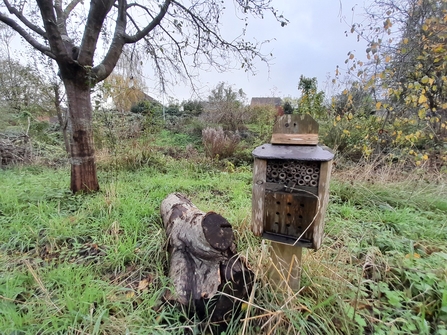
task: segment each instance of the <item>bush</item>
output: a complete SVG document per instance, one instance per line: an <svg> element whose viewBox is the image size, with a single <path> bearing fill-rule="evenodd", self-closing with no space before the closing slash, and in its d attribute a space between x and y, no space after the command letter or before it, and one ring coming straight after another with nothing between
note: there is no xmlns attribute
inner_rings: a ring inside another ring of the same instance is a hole
<svg viewBox="0 0 447 335"><path fill-rule="evenodd" d="M208 127L202 131L202 141L204 148L206 156L211 158L215 158L217 157L222 158L229 157L233 155L240 141L240 136L236 133L230 133L232 132L225 133L221 127L217 129Z"/></svg>
<svg viewBox="0 0 447 335"><path fill-rule="evenodd" d="M324 144L334 149L345 158L354 161L382 158L391 162L409 162L417 166L426 162L432 166L439 169L447 163L447 148L444 143L433 134L433 128L431 120L421 120L416 117L410 118L403 117L397 118L382 116L349 113L342 116L338 115L330 121L321 123L320 138Z"/></svg>

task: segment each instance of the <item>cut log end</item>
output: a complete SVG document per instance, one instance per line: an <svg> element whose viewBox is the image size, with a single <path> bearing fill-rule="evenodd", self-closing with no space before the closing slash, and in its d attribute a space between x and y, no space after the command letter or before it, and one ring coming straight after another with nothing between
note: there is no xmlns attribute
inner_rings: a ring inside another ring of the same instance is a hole
<svg viewBox="0 0 447 335"><path fill-rule="evenodd" d="M215 249L223 251L231 247L234 237L231 224L224 218L220 215L213 212L208 212L205 216L202 222L203 231L207 241Z"/></svg>

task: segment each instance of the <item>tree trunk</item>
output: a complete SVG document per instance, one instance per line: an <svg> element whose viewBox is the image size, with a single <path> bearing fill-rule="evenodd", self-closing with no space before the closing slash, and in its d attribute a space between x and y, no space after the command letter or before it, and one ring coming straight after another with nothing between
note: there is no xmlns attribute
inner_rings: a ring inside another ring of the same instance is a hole
<svg viewBox="0 0 447 335"><path fill-rule="evenodd" d="M92 110L90 92L90 87L85 83L86 77L82 76L77 80L64 80L68 103L68 112L67 127L69 138L70 159L71 167L71 189L73 193L82 192L91 192L99 190L94 152L94 147L92 123Z"/></svg>
<svg viewBox="0 0 447 335"><path fill-rule="evenodd" d="M251 291L253 282L253 273L248 268L244 259L236 254L236 248L232 228L228 221L218 214L211 212L205 213L201 211L184 196L178 193L174 193L167 196L162 202L160 209L165 229L169 238L170 266L169 275L176 291L165 298L178 302L188 308L190 312L195 312L201 318L209 317L212 322L222 325L240 311L240 300L233 299L232 296L247 301ZM221 295L220 291L227 294Z"/></svg>

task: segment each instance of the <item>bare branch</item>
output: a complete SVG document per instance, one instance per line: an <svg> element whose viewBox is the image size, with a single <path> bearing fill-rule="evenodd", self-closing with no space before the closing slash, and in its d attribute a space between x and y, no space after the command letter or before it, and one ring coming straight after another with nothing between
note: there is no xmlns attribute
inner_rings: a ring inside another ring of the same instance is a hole
<svg viewBox="0 0 447 335"><path fill-rule="evenodd" d="M61 0L55 0L54 3L54 7L57 15L59 16L60 13L62 13L62 4Z"/></svg>
<svg viewBox="0 0 447 335"><path fill-rule="evenodd" d="M64 10L63 12L65 17L68 17L71 12L78 4L82 2L82 0L72 0L67 6Z"/></svg>
<svg viewBox="0 0 447 335"><path fill-rule="evenodd" d="M55 0L54 5L57 17L57 24L58 28L60 31L61 35L64 35L68 37L68 34L66 28L66 17L63 12L62 8L62 4L61 0Z"/></svg>
<svg viewBox="0 0 447 335"><path fill-rule="evenodd" d="M229 53L234 53L241 57L247 70L252 70L253 66L250 62L253 58L258 57L263 61L267 63L269 61L257 50L257 46L258 45L242 41L237 42L237 38L232 41L225 40L220 34L216 26L211 26L205 21L207 17L200 16L184 6L177 1L171 1L190 17L196 28L195 30L198 34L195 54L195 58L201 51L215 68L220 68L220 70L224 70L226 66L222 67L213 60L211 53L203 52L203 47L202 42L206 43L211 51L221 51L221 53L218 57L222 59ZM206 36L200 36L201 33Z"/></svg>
<svg viewBox="0 0 447 335"><path fill-rule="evenodd" d="M131 36L126 35L125 40L126 43L134 43L140 40L144 37L158 25L159 25L161 21L164 17L172 1L173 0L165 0L164 4L161 6L160 11L158 14L146 27L139 31L135 34Z"/></svg>
<svg viewBox="0 0 447 335"><path fill-rule="evenodd" d="M51 49L41 44L34 38L24 29L15 21L11 19L2 13L0 11L0 21L4 23L13 29L18 33L33 47L44 54L53 59L57 58L56 57L54 53L52 53Z"/></svg>
<svg viewBox="0 0 447 335"><path fill-rule="evenodd" d="M30 21L23 16L21 12L14 7L12 7L8 0L3 0L9 12L17 17L23 24L36 33L45 38L46 38L46 34L44 30L30 22Z"/></svg>

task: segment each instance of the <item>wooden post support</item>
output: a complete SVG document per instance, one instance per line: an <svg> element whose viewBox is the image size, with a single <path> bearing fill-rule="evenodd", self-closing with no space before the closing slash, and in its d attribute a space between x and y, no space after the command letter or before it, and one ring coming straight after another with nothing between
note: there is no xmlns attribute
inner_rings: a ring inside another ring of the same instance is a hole
<svg viewBox="0 0 447 335"><path fill-rule="evenodd" d="M271 263L268 273L271 285L280 290L285 290L290 289L295 292L300 289L301 270L302 248L275 242L272 241L270 249Z"/></svg>

